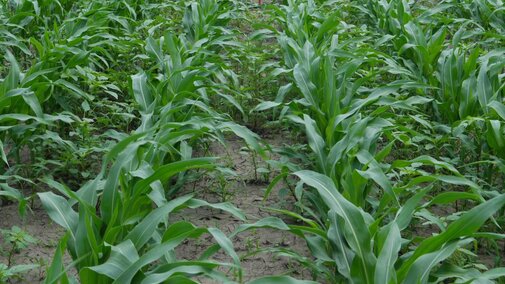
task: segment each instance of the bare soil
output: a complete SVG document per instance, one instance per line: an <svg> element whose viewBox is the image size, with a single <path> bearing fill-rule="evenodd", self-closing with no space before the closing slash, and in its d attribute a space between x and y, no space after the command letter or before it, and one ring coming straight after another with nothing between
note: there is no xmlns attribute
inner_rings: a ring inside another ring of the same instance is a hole
<svg viewBox="0 0 505 284"><path fill-rule="evenodd" d="M36 204L27 214L26 218L21 218L18 213L17 205L11 204L6 206L0 207L0 229L9 229L13 226L18 226L37 239L37 244L32 245L13 254L11 265L32 264L36 264L40 266L23 274L23 278L17 279L12 279L10 283L40 283L44 280L46 267L50 265L53 256L60 237L65 233L64 229L52 222L40 204ZM0 263L8 264L8 253L11 248L10 244L5 243L3 238L0 234ZM65 263L71 263L70 257L66 254Z"/></svg>
<svg viewBox="0 0 505 284"><path fill-rule="evenodd" d="M290 196L279 196L279 190L282 185L273 190L272 195L263 203L264 193L267 185L257 185L262 183L262 177L256 178L254 171L254 162L251 155L240 150L246 145L238 138L227 139L226 147L216 143L212 145L209 150L211 155L222 157L221 162L227 163L226 159L232 162L237 176L228 180L226 190L229 196L225 201L229 201L245 213L250 223L269 216L275 216L284 220L288 224L296 222L284 216L274 214L266 208L292 209L294 201ZM241 256L252 254L259 249L272 248L283 248L292 250L310 259L310 254L307 248L305 241L290 233L278 230L266 229L258 229L240 234L232 240L235 246L236 252ZM273 253L260 253L243 259L241 264L245 274L243 280L250 280L263 276L272 275L287 274L299 279L312 279L310 272L293 260L287 257L277 256ZM196 225L217 227L227 234L233 232L243 222L228 214L212 208L201 207L193 210L187 210L173 217L176 219L189 221ZM206 235L196 241L189 241L178 247L177 256L182 259L193 259L215 242L210 235ZM222 195L219 188L213 188L207 184L200 183L195 191L196 197L211 202L223 202ZM220 252L213 258L218 261L232 262L224 252ZM265 141L274 146L282 144L282 136ZM257 157L255 166L266 167L261 159ZM214 283L208 280L200 280L204 283ZM188 188L186 193L190 193L192 189ZM200 190L203 186L207 190Z"/></svg>

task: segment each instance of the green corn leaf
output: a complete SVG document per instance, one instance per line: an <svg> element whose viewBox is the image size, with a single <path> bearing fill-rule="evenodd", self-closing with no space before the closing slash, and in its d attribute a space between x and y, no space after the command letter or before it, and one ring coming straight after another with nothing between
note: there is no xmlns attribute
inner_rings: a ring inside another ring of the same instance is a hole
<svg viewBox="0 0 505 284"><path fill-rule="evenodd" d="M59 69L56 67L54 68L49 68L32 72L31 71L31 70L28 72L21 82L22 87L23 86L26 86L30 84L31 83L37 82L36 79L40 77L43 77L43 75L50 74L57 71Z"/></svg>
<svg viewBox="0 0 505 284"><path fill-rule="evenodd" d="M446 162L440 161L432 157L424 155L423 155L407 161L403 160L397 160L393 163L393 167L405 167L413 164L414 163L421 163L427 165L431 165L443 168L448 170L453 173L457 175L461 175L460 174L456 168L452 165Z"/></svg>
<svg viewBox="0 0 505 284"><path fill-rule="evenodd" d="M268 186L265 191L263 199L263 203L265 203L268 198L269 197L271 192L277 184L285 178L286 178L287 174L288 173L282 173L284 174L280 174L273 179Z"/></svg>
<svg viewBox="0 0 505 284"><path fill-rule="evenodd" d="M478 73L477 82L477 97L480 104L485 113L487 114L488 110L488 104L491 99L492 95L493 97L493 92L491 87L492 85L486 69L487 65L481 66L480 72Z"/></svg>
<svg viewBox="0 0 505 284"><path fill-rule="evenodd" d="M8 163L7 157L5 152L3 143L1 139L0 140L0 157L5 164L5 165L9 166L9 161Z"/></svg>
<svg viewBox="0 0 505 284"><path fill-rule="evenodd" d="M378 256L377 260L377 264L374 277L374 283L397 283L395 267L395 263L398 257L398 254L401 248L401 238L400 231L396 223L394 222L387 227L387 235Z"/></svg>
<svg viewBox="0 0 505 284"><path fill-rule="evenodd" d="M159 168L150 176L140 181L135 185L134 190L135 193L138 194L148 188L151 183L158 180L165 180L177 173L197 168L210 169L215 167L212 163L217 160L214 158L194 158L187 160L179 161L164 165Z"/></svg>
<svg viewBox="0 0 505 284"><path fill-rule="evenodd" d="M377 162L373 161L374 162L370 163L369 168L365 171L361 171L357 170L358 173L363 177L367 179L371 179L383 188L385 193L391 197L396 203L398 203L398 199L394 191L393 190L391 183L383 171L379 166Z"/></svg>
<svg viewBox="0 0 505 284"><path fill-rule="evenodd" d="M154 246L144 253L140 258L123 269L123 271L119 277L115 278L113 283L131 283L133 278L139 271L143 267L159 259L167 252L172 250L185 240L186 235L182 235L182 236Z"/></svg>
<svg viewBox="0 0 505 284"><path fill-rule="evenodd" d="M186 277L194 275L212 275L212 269L219 265L214 263L208 262L181 262L179 263L170 263L173 268L169 269L163 269L168 271L153 273L148 275L142 280L141 284L146 284L169 283L198 283L193 281ZM178 276L185 279L177 279L177 282L171 278L175 274L180 274L188 276Z"/></svg>
<svg viewBox="0 0 505 284"><path fill-rule="evenodd" d="M78 65L85 65L87 62L87 60L91 52L89 51L79 51L71 57L68 61L65 66L65 69L68 69L73 68Z"/></svg>
<svg viewBox="0 0 505 284"><path fill-rule="evenodd" d="M293 75L295 79L296 84L302 93L304 97L311 106L316 107L319 105L316 100L316 94L315 94L317 87L310 80L308 73L301 65L297 64L294 68L293 71Z"/></svg>
<svg viewBox="0 0 505 284"><path fill-rule="evenodd" d="M240 113L244 114L244 111L242 107L236 99L232 96L231 95L225 94L221 92L216 92L217 94L218 95L223 98L235 107L236 109L240 111Z"/></svg>
<svg viewBox="0 0 505 284"><path fill-rule="evenodd" d="M328 174L327 170L329 170L325 167L326 163L326 157L327 155L325 147L326 146L324 140L316 129L316 125L315 121L308 116L304 114L304 122L308 140L309 145L312 150L316 155L319 166L323 173Z"/></svg>
<svg viewBox="0 0 505 284"><path fill-rule="evenodd" d="M505 205L505 194L502 194L475 207L465 213L458 219L450 224L444 232L438 235L425 239L416 249L413 254L400 268L398 276L401 280L406 279L407 272L410 270L414 262L420 257L438 250L446 244L460 237L470 236L474 233L478 231L485 221L492 217L493 214Z"/></svg>
<svg viewBox="0 0 505 284"><path fill-rule="evenodd" d="M181 237L182 236L186 236L191 237L191 238L200 236L203 232L204 234L208 230L195 227L193 224L185 221L180 221L170 225L164 233L162 238L162 242L164 242Z"/></svg>
<svg viewBox="0 0 505 284"><path fill-rule="evenodd" d="M445 246L441 249L434 252L425 254L420 257L415 261L410 270L404 282L405 283L421 283L423 284L428 283L428 279L431 271L437 264L451 256L455 252L458 247L462 247L464 244L468 244L471 240L466 240L458 242L454 242Z"/></svg>
<svg viewBox="0 0 505 284"><path fill-rule="evenodd" d="M502 125L501 121L495 120L488 120L487 123L488 127L486 135L487 137L487 141L491 147L492 148L498 153L503 152L503 149L505 149L505 140L503 136Z"/></svg>
<svg viewBox="0 0 505 284"><path fill-rule="evenodd" d="M177 275L176 275L166 279L165 283L190 284L199 284L199 282L197 282L188 278L187 276ZM143 283L150 283L148 282L140 282ZM225 283L224 281L223 283Z"/></svg>
<svg viewBox="0 0 505 284"><path fill-rule="evenodd" d="M123 242L115 246L111 247L112 251L110 256L106 262L100 265L89 267L89 269L103 275L105 275L112 279L116 279L132 264L139 259L139 256L136 249L134 245L131 241L127 239Z"/></svg>
<svg viewBox="0 0 505 284"><path fill-rule="evenodd" d="M317 230L319 227L319 225L314 221L308 218L304 217L299 214L295 212L283 209L273 208L265 208L268 210L272 212L283 214L290 217L294 218L307 224L311 226L310 227ZM321 234L324 235L324 231L320 230L321 236Z"/></svg>
<svg viewBox="0 0 505 284"><path fill-rule="evenodd" d="M37 98L33 92L28 88L16 88L18 89L13 89L9 91L6 93L6 97L10 97L21 96L22 98L25 102L32 110L35 115L40 118L43 118L43 113L42 108Z"/></svg>
<svg viewBox="0 0 505 284"><path fill-rule="evenodd" d="M432 175L428 176L422 176L416 177L410 180L408 184L404 188L408 188L421 183L430 182L440 181L451 184L458 185L462 185L467 186L477 191L481 190L480 186L473 182L463 177L459 176L437 175Z"/></svg>
<svg viewBox="0 0 505 284"><path fill-rule="evenodd" d="M235 251L232 241L220 230L216 228L209 228L208 230L210 234L211 234L222 249L232 258L235 265L238 270L239 268L239 273L241 274L240 258L236 252Z"/></svg>
<svg viewBox="0 0 505 284"><path fill-rule="evenodd" d="M10 186L6 183L0 183L0 196L8 197L18 201L20 203L19 206L19 211L21 215L25 214L21 212L24 212L26 204L26 200L23 197L22 193L17 189Z"/></svg>
<svg viewBox="0 0 505 284"><path fill-rule="evenodd" d="M10 64L10 70L7 76L4 80L2 84L4 88L2 93L5 94L9 91L17 88L23 74L22 74L20 69L19 64L12 53L8 50L7 49L4 57Z"/></svg>
<svg viewBox="0 0 505 284"><path fill-rule="evenodd" d="M328 215L330 220L330 225L327 232L327 237L330 241L336 248L334 255L334 260L337 265L337 268L340 274L348 279L351 279L352 262L355 257L355 253L350 249L346 243L345 239L345 235L343 231L343 226L345 226L342 218L337 215L335 211L331 210Z"/></svg>
<svg viewBox="0 0 505 284"><path fill-rule="evenodd" d="M46 192L42 193L37 193L45 209L48 213L49 217L55 222L67 230L71 236L71 240L75 243L76 239L75 235L75 231L78 223L78 214L72 209L67 201L62 197L55 194L51 192Z"/></svg>
<svg viewBox="0 0 505 284"><path fill-rule="evenodd" d="M263 147L259 144L259 138L256 134L252 132L247 128L241 125L236 124L231 122L226 122L219 125L223 128L226 129L226 128L231 130L234 134L240 137L245 140L246 143L260 155L265 158L266 158L265 152Z"/></svg>
<svg viewBox="0 0 505 284"><path fill-rule="evenodd" d="M104 171L106 166L110 162L119 155L122 151L126 149L129 144L136 140L140 139L140 138L145 136L149 133L145 132L142 132L144 133L137 133L129 136L124 139L123 139L118 143L111 149L109 151L105 157L104 160L102 167L102 171Z"/></svg>
<svg viewBox="0 0 505 284"><path fill-rule="evenodd" d="M352 265L352 269L351 273L353 278L359 279L365 283L373 283L373 272L375 269L376 258L373 254L370 241L371 241L370 233L364 219L364 212L346 199L338 192L333 183L327 176L311 171L301 171L294 173L305 183L317 190L329 208L335 211L339 216L343 218L346 225L345 230L346 239L352 249L357 254Z"/></svg>
<svg viewBox="0 0 505 284"><path fill-rule="evenodd" d="M140 111L144 113L148 112L150 106L153 102L152 96L147 85L147 77L145 73L146 72L142 72L131 76L131 84L133 93L135 100L140 107Z"/></svg>
<svg viewBox="0 0 505 284"><path fill-rule="evenodd" d="M273 108L275 108L282 104L283 103L270 101L265 101L263 102L262 102L257 105L252 109L251 109L250 113L264 111Z"/></svg>
<svg viewBox="0 0 505 284"><path fill-rule="evenodd" d="M137 250L140 250L152 237L160 222L164 219L168 218L168 214L178 207L188 202L192 197L191 195L187 195L175 199L168 202L167 204L152 211L138 224L127 234L126 239L129 239Z"/></svg>
<svg viewBox="0 0 505 284"><path fill-rule="evenodd" d="M496 112L501 118L501 119L505 121L505 106L504 104L497 101L492 101L488 106L496 111Z"/></svg>
<svg viewBox="0 0 505 284"><path fill-rule="evenodd" d="M142 141L138 141L125 145L125 150L121 152L121 154L112 166L108 174L106 182L104 186L101 203L101 213L104 219L108 223L113 221L113 216L119 212L118 209L120 205L120 196L118 188L117 188L123 173L124 169L128 167L132 161L136 157L135 154L140 146L145 142ZM148 187L150 183L156 180L155 178L144 186ZM142 194L143 192L134 191L135 193ZM140 183L139 181L136 185ZM104 162L103 166L105 166Z"/></svg>
<svg viewBox="0 0 505 284"><path fill-rule="evenodd" d="M190 208L197 208L203 206L211 207L212 208L221 210L227 212L231 214L237 218L242 221L246 221L246 217L244 213L239 209L235 207L232 203L227 202L221 203L214 203L214 204L206 202L206 201L198 199L192 199L186 204Z"/></svg>
<svg viewBox="0 0 505 284"><path fill-rule="evenodd" d="M282 221L282 219L275 217L266 217L254 223L250 224L243 224L238 227L233 233L232 236L234 236L240 233L251 229L260 228L274 228L280 230L286 231L290 230L289 226L286 225L284 221Z"/></svg>
<svg viewBox="0 0 505 284"><path fill-rule="evenodd" d="M83 91L78 87L72 83L69 82L63 79L59 79L53 83L56 84L54 85L60 86L65 88L71 92L71 94L75 95L78 98L82 98L90 101L94 98L92 96L88 94Z"/></svg>
<svg viewBox="0 0 505 284"><path fill-rule="evenodd" d="M418 192L413 196L407 200L398 212L395 218L395 221L401 231L407 228L411 221L415 211L417 207L420 202L428 192L431 189L428 187Z"/></svg>
<svg viewBox="0 0 505 284"><path fill-rule="evenodd" d="M473 193L461 192L444 192L435 196L429 203L430 205L435 204L450 204L458 200L471 200L480 201L482 197L478 195Z"/></svg>
<svg viewBox="0 0 505 284"><path fill-rule="evenodd" d="M501 277L505 277L505 267L500 267L498 268L494 268L489 270L482 273L482 277L480 277L481 279L492 280L497 279Z"/></svg>
<svg viewBox="0 0 505 284"><path fill-rule="evenodd" d="M288 84L281 86L278 91L276 96L275 101L277 103L282 103L284 100L286 95L291 91L292 87L292 83L288 83Z"/></svg>
<svg viewBox="0 0 505 284"><path fill-rule="evenodd" d="M45 284L61 283L64 284L69 283L67 273L66 275L64 267L63 258L64 252L66 248L66 244L68 237L68 233L60 239L52 260L51 264L46 271L46 277L44 281Z"/></svg>
<svg viewBox="0 0 505 284"><path fill-rule="evenodd" d="M163 57L164 57L161 49L159 45L156 41L156 40L151 37L148 37L146 41L146 45L145 50L146 48L147 53L155 58L158 64L160 64L160 67L163 68Z"/></svg>

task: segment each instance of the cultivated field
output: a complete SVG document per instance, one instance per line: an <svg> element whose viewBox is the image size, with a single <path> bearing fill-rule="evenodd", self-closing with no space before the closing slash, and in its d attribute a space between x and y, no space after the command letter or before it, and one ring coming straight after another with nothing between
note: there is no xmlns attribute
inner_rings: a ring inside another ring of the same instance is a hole
<svg viewBox="0 0 505 284"><path fill-rule="evenodd" d="M313 283L505 283L505 6L502 0L285 0L273 1L205 0L0 0L0 265L0 283L182 283L308 284Z"/></svg>

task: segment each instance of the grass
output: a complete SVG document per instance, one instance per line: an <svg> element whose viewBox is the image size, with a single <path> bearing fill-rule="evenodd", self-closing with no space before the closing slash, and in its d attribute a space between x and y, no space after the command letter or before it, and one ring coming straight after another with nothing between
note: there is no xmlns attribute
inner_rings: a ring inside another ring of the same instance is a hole
<svg viewBox="0 0 505 284"><path fill-rule="evenodd" d="M224 283L245 283L244 258L262 252L274 252L311 271L312 279L295 279L295 274L260 277L247 283L355 283L504 282L505 169L504 38L505 9L501 1L416 1L398 0L320 1L292 0L260 5L233 0L143 1L57 1L7 0L0 2L0 50L3 64L0 68L0 199L17 203L21 216L39 199L51 219L67 231L59 241L51 264L47 266L45 283L88 283L197 283L203 279ZM258 220L246 215L229 200L242 192L229 187L230 177L241 179L232 169L233 163L208 156L210 143L225 143L228 135L238 136L244 143L243 154L251 156L255 184L265 184L264 200L271 198L277 188L286 196L279 207L269 208L273 215ZM233 241L241 233L265 228L287 232L306 241L308 256L288 247L264 247L248 242L248 253L240 256ZM200 227L173 218L174 213L203 206L223 210L242 222L228 235L210 224ZM177 259L176 249L188 239L199 239L211 235L214 243L193 260ZM10 262L0 266L0 282L8 282L36 266L17 266ZM215 204L199 198L195 179L203 179L224 202ZM287 147L270 146L260 135L291 132L282 138ZM227 255L227 261L218 261L215 256L220 250ZM62 261L66 251L73 258L70 266ZM494 263L479 261L484 255L494 256ZM195 194L184 195L186 186L193 187ZM30 239L18 226L16 232ZM74 266L77 276L67 272Z"/></svg>

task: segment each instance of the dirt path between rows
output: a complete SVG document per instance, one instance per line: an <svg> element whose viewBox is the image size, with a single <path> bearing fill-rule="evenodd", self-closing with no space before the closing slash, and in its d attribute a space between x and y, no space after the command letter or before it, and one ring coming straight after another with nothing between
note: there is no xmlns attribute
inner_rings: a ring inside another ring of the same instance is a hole
<svg viewBox="0 0 505 284"><path fill-rule="evenodd" d="M250 154L241 151L245 145L242 140L237 138L227 139L226 147L216 143L210 146L210 155L222 157L223 162L232 161L237 177L228 180L227 190L231 194L227 200L243 211L247 216L250 223L269 216L279 217L289 224L296 221L273 213L266 208L291 209L294 201L288 196L280 196L278 188L273 191L269 199L263 202L263 198L267 183L259 185L254 172L254 163ZM236 251L240 256L249 254L261 248L280 248L291 249L306 257L310 255L304 240L288 232L270 229L259 229L248 232L244 232L232 239ZM244 280L249 280L263 276L287 274L299 279L311 279L311 274L292 259L285 257L279 257L272 253L261 253L243 259L241 263L244 270ZM186 210L182 213L177 214L174 218L189 221L198 226L212 226L221 229L224 233L229 234L235 230L242 222L229 214L210 208L202 207L194 210ZM209 234L202 239L195 241L189 241L179 247L177 251L178 258L191 259L198 255L215 242ZM216 203L223 201L219 190L200 182L195 189L195 197ZM223 251L216 255L214 259L218 261L232 261ZM279 136L275 139L268 139L266 142L273 146L278 145L281 140ZM257 167L265 167L265 162L256 160ZM207 280L201 283L215 283ZM184 193L193 192L191 188ZM207 190L201 190L202 185Z"/></svg>

